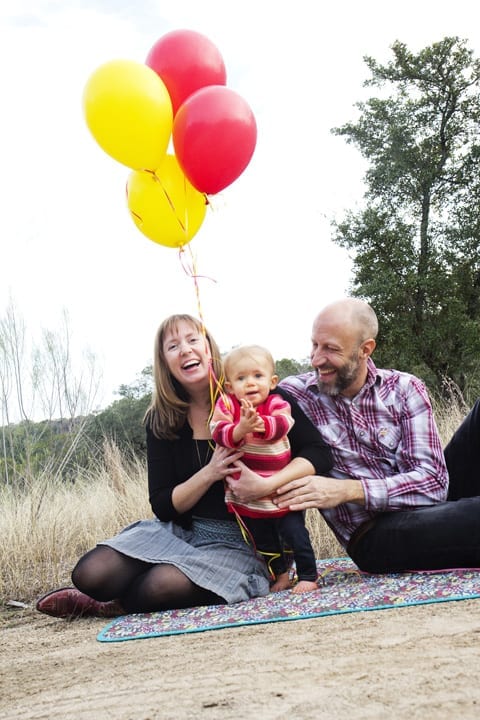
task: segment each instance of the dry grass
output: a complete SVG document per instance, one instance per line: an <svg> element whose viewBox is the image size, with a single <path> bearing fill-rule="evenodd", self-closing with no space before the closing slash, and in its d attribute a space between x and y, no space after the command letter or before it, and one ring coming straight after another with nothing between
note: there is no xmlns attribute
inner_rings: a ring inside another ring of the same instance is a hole
<svg viewBox="0 0 480 720"><path fill-rule="evenodd" d="M448 383L445 388L445 391L447 399L437 400L432 401L435 416L440 436L444 445L445 446L470 410L470 406L465 401L459 389L452 383Z"/></svg>
<svg viewBox="0 0 480 720"><path fill-rule="evenodd" d="M0 568L0 603L10 600L29 601L52 587L70 584L70 573L77 559L100 540L109 537L134 520L152 515L147 496L146 470L144 463L137 461L127 463L113 443L105 443L103 464L91 475L79 475L74 483L65 483L48 477L32 478L26 490L16 491L7 485L0 488ZM319 513L311 509L307 514L307 523L317 558L340 556L346 554ZM460 397L453 394L449 403L435 403L435 414L442 439L445 443L466 414L467 408Z"/></svg>
<svg viewBox="0 0 480 720"><path fill-rule="evenodd" d="M306 511L306 524L309 532L312 545L317 559L332 557L340 557L346 555L344 548L340 544L333 533L328 526L319 512L315 509L311 509Z"/></svg>
<svg viewBox="0 0 480 720"><path fill-rule="evenodd" d="M146 469L141 462L126 464L115 445L106 443L104 449L104 466L99 467L93 475L79 475L73 483L67 483L47 477L32 479L26 490L16 491L10 487L0 488L0 536L2 540L0 547L0 601L11 599L27 601L49 588L59 585L71 584L70 573L77 559L100 540L109 537L133 520L151 515L147 495Z"/></svg>

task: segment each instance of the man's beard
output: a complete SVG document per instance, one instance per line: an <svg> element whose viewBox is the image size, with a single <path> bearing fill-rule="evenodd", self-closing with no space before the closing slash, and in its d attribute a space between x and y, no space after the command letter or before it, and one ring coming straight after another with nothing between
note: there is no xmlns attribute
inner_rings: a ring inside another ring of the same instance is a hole
<svg viewBox="0 0 480 720"><path fill-rule="evenodd" d="M336 378L334 383L326 383L321 380L321 376L318 369L316 369L317 377L317 385L320 392L330 396L336 396L340 394L350 386L358 377L360 364L358 357L358 351L356 351L344 365L339 368L336 368Z"/></svg>

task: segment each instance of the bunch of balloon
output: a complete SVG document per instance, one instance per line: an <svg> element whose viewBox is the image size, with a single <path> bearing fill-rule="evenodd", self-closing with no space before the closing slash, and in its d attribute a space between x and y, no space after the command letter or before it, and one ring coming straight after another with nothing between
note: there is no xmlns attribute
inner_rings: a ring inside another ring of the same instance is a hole
<svg viewBox="0 0 480 720"><path fill-rule="evenodd" d="M255 149L257 133L255 119L250 107L238 94L226 87L225 64L216 46L205 36L190 30L175 30L161 37L150 50L144 64L126 60L113 60L99 67L88 80L83 94L83 106L87 126L100 147L113 158L131 169L127 182L127 205L135 225L146 237L162 245L181 248L190 241L200 228L205 217L209 194L215 194L233 182L248 165ZM174 154L168 152L172 141Z"/></svg>
<svg viewBox="0 0 480 720"><path fill-rule="evenodd" d="M172 136L175 153L180 166L191 184L198 190L206 194L216 194L232 183L245 170L251 159L256 145L257 129L254 114L245 100L237 93L226 87L226 74L224 62L217 48L206 38L197 32L186 30L176 30L160 38L147 55L146 64L156 71L165 84L171 97L174 115Z"/></svg>

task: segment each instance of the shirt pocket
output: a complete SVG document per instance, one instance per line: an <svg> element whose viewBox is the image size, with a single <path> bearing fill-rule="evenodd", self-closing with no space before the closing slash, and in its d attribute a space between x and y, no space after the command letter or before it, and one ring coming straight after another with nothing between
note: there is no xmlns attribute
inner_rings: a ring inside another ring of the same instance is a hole
<svg viewBox="0 0 480 720"><path fill-rule="evenodd" d="M395 454L401 441L401 429L393 426L380 426L375 433L378 446L388 454Z"/></svg>

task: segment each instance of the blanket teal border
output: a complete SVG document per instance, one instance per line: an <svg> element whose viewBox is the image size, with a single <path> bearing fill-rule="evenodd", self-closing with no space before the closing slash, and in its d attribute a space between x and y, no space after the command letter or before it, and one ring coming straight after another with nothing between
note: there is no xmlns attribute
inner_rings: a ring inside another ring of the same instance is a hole
<svg viewBox="0 0 480 720"><path fill-rule="evenodd" d="M318 591L296 596L288 590L233 605L208 606L160 612L128 615L114 619L98 634L97 640L101 642L117 642L130 640L208 631L276 622L311 619L340 614L391 609L442 602L480 599L480 569L452 569L439 571L375 575L360 572L349 558L332 558L317 561L320 579Z"/></svg>

